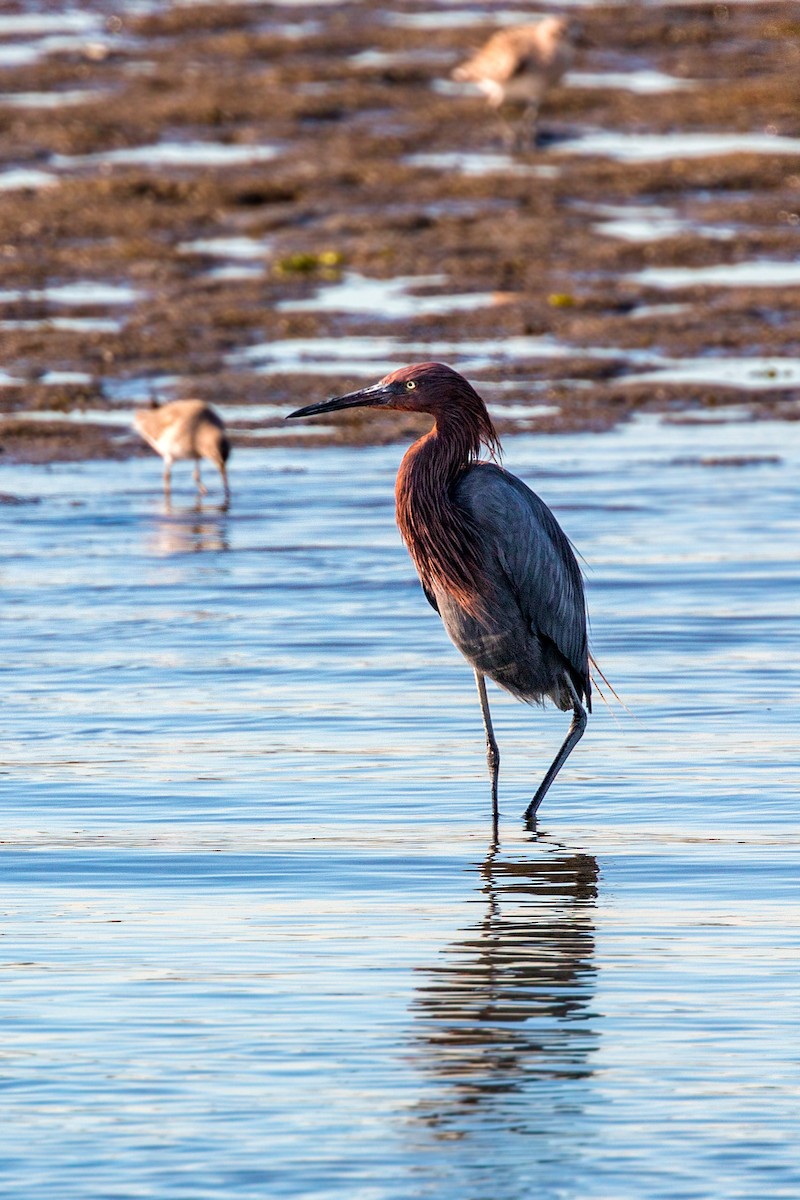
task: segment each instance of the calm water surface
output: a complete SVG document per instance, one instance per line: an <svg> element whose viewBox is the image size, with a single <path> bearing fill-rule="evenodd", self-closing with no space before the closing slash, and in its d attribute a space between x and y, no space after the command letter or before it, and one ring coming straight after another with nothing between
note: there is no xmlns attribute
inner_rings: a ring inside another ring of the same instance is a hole
<svg viewBox="0 0 800 1200"><path fill-rule="evenodd" d="M0 505L4 615L1 890L3 1124L0 1128L0 1193L29 1200L114 1197L513 1200L534 1197L796 1197L800 1192L799 952L798 563L800 424L671 425L645 421L609 435L509 439L506 461L551 503L586 560L596 657L631 711L599 702L588 733L546 801L537 840L521 829L521 812L566 730L565 715L527 708L494 693L501 751L501 846L492 848L481 722L471 677L422 597L394 526L391 491L401 448L241 451L233 457L234 510L193 512L187 466L178 469L174 511L163 513L158 460L5 469L4 493L39 503Z"/></svg>

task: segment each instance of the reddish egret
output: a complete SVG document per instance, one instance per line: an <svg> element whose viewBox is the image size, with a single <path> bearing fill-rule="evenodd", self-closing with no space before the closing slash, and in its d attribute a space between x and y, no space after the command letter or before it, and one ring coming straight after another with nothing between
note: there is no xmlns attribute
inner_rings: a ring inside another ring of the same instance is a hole
<svg viewBox="0 0 800 1200"><path fill-rule="evenodd" d="M511 122L508 128L509 140L514 147L529 143L535 135L538 110L547 90L559 81L572 59L568 19L549 15L534 23L508 28L495 33L475 55L451 72L455 80L473 83L486 95L489 105L500 112L501 118L507 113Z"/></svg>
<svg viewBox="0 0 800 1200"><path fill-rule="evenodd" d="M193 476L200 496L207 493L200 476L200 460L204 457L215 465L220 472L224 488L224 503L228 505L230 496L226 466L230 453L230 445L222 419L211 406L199 400L188 399L175 401L165 405L137 411L134 420L136 430L164 460L164 491L167 502L170 497L172 462L184 459L193 459L195 463Z"/></svg>
<svg viewBox="0 0 800 1200"><path fill-rule="evenodd" d="M499 751L492 727L485 682L487 676L514 696L531 704L549 697L561 711L573 711L568 734L524 814L531 824L544 797L585 728L591 697L585 604L581 574L568 540L547 505L520 480L496 464L478 459L482 445L496 461L500 444L484 402L466 379L445 364L423 363L398 369L373 386L292 412L291 417L311 416L356 407L377 407L427 413L434 417L433 428L406 451L396 482L396 520L430 603L438 612L451 639L474 669L484 722L496 830Z"/></svg>

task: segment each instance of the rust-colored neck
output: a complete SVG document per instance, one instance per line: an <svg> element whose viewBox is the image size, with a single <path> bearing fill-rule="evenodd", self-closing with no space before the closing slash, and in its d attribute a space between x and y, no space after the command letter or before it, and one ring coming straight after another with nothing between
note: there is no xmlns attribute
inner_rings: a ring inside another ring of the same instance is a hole
<svg viewBox="0 0 800 1200"><path fill-rule="evenodd" d="M433 429L410 448L402 460L396 481L396 515L398 525L424 588L430 592L444 590L472 615L479 617L484 593L480 542L475 529L467 514L453 503L452 489L462 472L478 460L482 442L494 453L500 448L490 419L483 405L480 420L469 420L463 410L437 412Z"/></svg>

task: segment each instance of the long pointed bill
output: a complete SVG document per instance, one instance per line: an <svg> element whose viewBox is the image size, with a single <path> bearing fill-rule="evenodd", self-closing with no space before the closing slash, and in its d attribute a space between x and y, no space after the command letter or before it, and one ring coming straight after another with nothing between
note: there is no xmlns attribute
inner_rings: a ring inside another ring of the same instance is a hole
<svg viewBox="0 0 800 1200"><path fill-rule="evenodd" d="M312 404L297 410L287 415L286 419L314 416L356 407L378 407L387 403L391 398L391 393L387 387L380 383L357 391L319 403Z"/></svg>

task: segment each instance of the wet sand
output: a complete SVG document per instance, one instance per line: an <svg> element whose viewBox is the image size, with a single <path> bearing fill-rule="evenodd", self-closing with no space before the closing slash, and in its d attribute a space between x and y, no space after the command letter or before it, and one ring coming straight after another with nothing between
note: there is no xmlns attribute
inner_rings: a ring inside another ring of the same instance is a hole
<svg viewBox="0 0 800 1200"><path fill-rule="evenodd" d="M7 44L34 59L0 66L0 326L3 343L0 440L6 461L42 461L146 453L124 425L102 423L102 413L178 396L197 396L221 406L259 405L259 416L236 423L236 444L389 441L418 429L407 417L344 415L334 427L286 432L281 418L292 407L355 385L413 358L445 357L479 383L503 431L605 430L638 411L691 412L736 404L751 418L800 416L799 278L787 283L786 268L797 260L800 195L800 22L780 3L581 8L574 71L547 97L536 150L511 158L481 97L449 82L449 70L496 26L484 10L392 5L194 5L137 15L111 5L57 50L41 51L35 33L13 32ZM754 263L748 275L659 277L654 268L704 269ZM91 427L60 417L81 410L99 415Z"/></svg>

